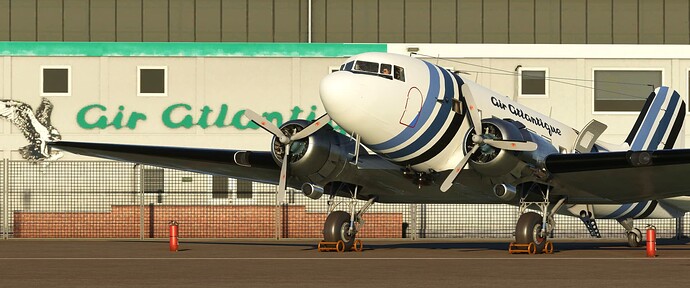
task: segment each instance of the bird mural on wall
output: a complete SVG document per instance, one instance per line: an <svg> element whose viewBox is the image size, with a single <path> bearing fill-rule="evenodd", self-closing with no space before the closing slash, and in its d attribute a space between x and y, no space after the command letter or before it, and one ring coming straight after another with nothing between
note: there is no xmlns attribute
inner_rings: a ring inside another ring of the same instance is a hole
<svg viewBox="0 0 690 288"><path fill-rule="evenodd" d="M19 149L20 154L24 159L32 161L57 160L63 156L62 152L56 150L52 150L47 144L47 142L61 140L61 136L58 130L50 124L50 117L53 109L53 105L48 99L44 98L34 113L30 105L17 100L0 100L0 117L6 119L20 129L30 144Z"/></svg>

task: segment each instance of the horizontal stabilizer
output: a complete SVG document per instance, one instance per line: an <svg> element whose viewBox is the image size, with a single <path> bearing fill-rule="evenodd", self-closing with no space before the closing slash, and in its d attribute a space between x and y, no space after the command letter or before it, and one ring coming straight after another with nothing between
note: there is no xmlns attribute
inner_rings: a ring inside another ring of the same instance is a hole
<svg viewBox="0 0 690 288"><path fill-rule="evenodd" d="M560 192L572 197L601 198L621 203L690 195L690 185L677 179L685 179L690 168L690 149L668 149L670 150L606 152L575 154L553 154L546 157L545 162L546 170L551 174L554 187L562 187Z"/></svg>

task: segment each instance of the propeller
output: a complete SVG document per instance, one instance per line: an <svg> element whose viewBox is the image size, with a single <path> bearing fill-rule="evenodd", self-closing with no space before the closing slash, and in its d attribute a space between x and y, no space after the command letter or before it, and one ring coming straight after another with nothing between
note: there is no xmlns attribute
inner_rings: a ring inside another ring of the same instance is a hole
<svg viewBox="0 0 690 288"><path fill-rule="evenodd" d="M474 132L471 139L474 145L466 154L446 178L440 187L441 192L447 192L459 174L468 162L471 156L483 145L488 145L498 149L513 151L533 151L537 149L537 143L526 141L520 141L497 139L492 139L483 135L482 131L481 114L477 106L468 84L461 85L462 94L464 97L468 109L466 114L470 121Z"/></svg>
<svg viewBox="0 0 690 288"><path fill-rule="evenodd" d="M282 161L277 199L278 203L283 203L285 199L286 191L287 171L289 159L290 147L293 142L306 138L316 132L321 128L327 125L331 118L326 114L325 114L303 129L292 135L288 135L282 131L279 127L253 111L246 108L244 116L275 136L281 144L285 145L285 152Z"/></svg>

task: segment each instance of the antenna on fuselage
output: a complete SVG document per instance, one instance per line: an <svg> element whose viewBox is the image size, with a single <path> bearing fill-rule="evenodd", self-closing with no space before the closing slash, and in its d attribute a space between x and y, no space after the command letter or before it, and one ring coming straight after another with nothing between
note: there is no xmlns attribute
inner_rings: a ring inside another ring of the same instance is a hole
<svg viewBox="0 0 690 288"><path fill-rule="evenodd" d="M411 47L407 47L407 51L410 55L411 58L413 56L411 55L416 55L419 50L419 47L415 47L413 46Z"/></svg>

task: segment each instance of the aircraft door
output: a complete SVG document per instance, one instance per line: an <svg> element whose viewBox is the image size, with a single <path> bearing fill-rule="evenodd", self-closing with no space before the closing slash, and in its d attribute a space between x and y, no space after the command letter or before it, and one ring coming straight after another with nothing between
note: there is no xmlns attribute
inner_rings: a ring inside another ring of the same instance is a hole
<svg viewBox="0 0 690 288"><path fill-rule="evenodd" d="M417 123L419 115L422 105L422 94L420 90L416 87L412 87L408 92L406 100L406 104L399 123L406 126L411 128L414 127Z"/></svg>

